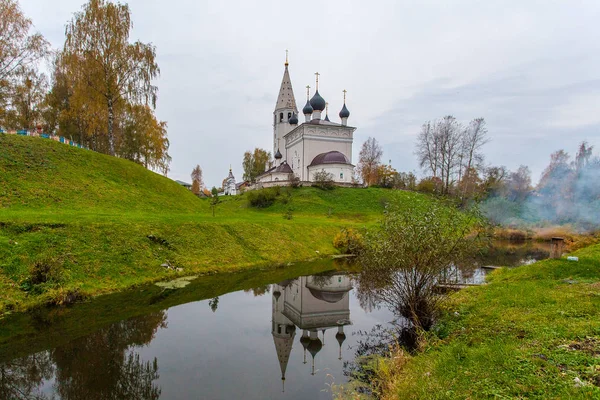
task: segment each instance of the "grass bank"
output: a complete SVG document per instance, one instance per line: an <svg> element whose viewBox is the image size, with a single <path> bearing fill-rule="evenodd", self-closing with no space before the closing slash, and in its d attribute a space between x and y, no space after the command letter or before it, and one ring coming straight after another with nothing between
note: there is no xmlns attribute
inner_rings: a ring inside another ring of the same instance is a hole
<svg viewBox="0 0 600 400"><path fill-rule="evenodd" d="M331 191L308 188L282 190L275 203L266 209L250 208L244 196L224 197L216 207L213 217L209 199L200 199L173 181L128 161L38 138L0 135L0 315L10 311L21 311L40 304L69 302L76 298L117 291L144 283L182 275L228 272L287 263L335 253L332 243L333 236L344 227L368 227L380 218L385 202L395 201L409 209L429 204L429 197L413 193L372 188L366 189L337 188ZM167 264L176 269L165 269L161 264Z"/></svg>
<svg viewBox="0 0 600 400"><path fill-rule="evenodd" d="M411 357L399 350L394 352L391 359L380 360L378 370L378 386L383 398L431 399L498 398L582 399L600 398L600 245L594 245L573 253L580 261L549 260L514 269L502 269L491 274L488 285L464 290L452 295L436 332L426 338L421 352Z"/></svg>

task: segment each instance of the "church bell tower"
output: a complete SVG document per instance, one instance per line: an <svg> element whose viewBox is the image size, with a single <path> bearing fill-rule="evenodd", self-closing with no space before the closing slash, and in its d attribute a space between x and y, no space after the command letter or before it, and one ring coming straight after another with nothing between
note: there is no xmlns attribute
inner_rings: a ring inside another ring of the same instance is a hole
<svg viewBox="0 0 600 400"><path fill-rule="evenodd" d="M273 125L274 129L273 142L273 154L277 154L278 150L285 154L284 149L279 149L279 145L286 146L283 137L298 125L298 111L288 69L289 63L286 49L286 60L284 73L277 101L273 115L274 115Z"/></svg>

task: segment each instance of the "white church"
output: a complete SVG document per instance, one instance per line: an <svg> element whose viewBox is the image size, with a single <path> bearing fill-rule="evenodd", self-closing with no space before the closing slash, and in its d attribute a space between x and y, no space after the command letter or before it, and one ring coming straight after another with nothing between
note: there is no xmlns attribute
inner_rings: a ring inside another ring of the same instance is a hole
<svg viewBox="0 0 600 400"><path fill-rule="evenodd" d="M346 106L345 91L343 107L339 113L340 123L332 122L328 115L328 104L318 92L319 74L316 74L316 89L314 95L310 98L310 87L307 85L307 101L302 111L304 115L304 122L299 123L299 114L288 69L289 64L286 57L284 73L273 116L273 149L274 159L267 170L257 178L257 186L262 187L288 184L293 176L298 178L303 182L313 182L315 173L322 171L332 174L334 182L344 184L351 184L353 176L352 152L353 134L356 128L347 125L350 114Z"/></svg>

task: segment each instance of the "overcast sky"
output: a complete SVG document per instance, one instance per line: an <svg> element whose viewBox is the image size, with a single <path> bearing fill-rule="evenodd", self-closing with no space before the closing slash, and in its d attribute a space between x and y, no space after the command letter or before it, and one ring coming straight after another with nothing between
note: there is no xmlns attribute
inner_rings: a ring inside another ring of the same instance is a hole
<svg viewBox="0 0 600 400"><path fill-rule="evenodd" d="M158 117L168 122L172 161L170 177L187 181L195 164L202 165L207 186L220 185L231 163L238 182L242 177L241 161L244 151L259 147L271 150L272 116L284 68L285 48L290 50L290 74L299 108L305 103L305 85L314 86L314 72L320 72L320 93L329 102L332 121L337 121L342 102L342 89L348 89L347 105L351 113L348 124L356 126L353 157L356 162L361 143L371 135L383 145L385 159L398 170L419 172L414 153L415 138L423 122L451 114L466 124L475 117L485 117L491 141L485 148L488 163L515 169L521 164L529 165L536 182L552 151L563 148L573 155L579 142L586 140L600 149L600 1L503 0L405 1L268 1L130 0L134 28L130 39L154 43L162 76L156 82L159 88ZM57 48L63 45L65 23L84 5L84 0L19 0L24 11L33 21L36 28Z"/></svg>

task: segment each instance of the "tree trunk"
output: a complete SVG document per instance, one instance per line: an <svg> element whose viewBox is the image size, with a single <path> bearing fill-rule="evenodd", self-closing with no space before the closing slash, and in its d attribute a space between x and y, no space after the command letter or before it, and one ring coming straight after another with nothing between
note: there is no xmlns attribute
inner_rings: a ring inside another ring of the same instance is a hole
<svg viewBox="0 0 600 400"><path fill-rule="evenodd" d="M108 135L109 149L109 153L112 157L115 155L114 140L114 104L112 98L109 98L107 102L108 110Z"/></svg>

